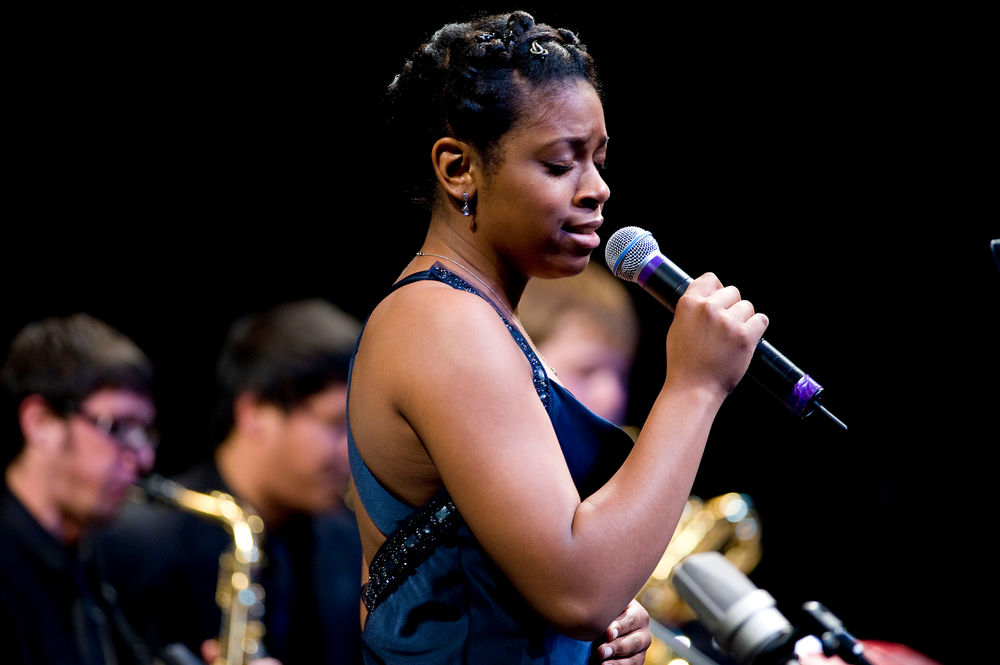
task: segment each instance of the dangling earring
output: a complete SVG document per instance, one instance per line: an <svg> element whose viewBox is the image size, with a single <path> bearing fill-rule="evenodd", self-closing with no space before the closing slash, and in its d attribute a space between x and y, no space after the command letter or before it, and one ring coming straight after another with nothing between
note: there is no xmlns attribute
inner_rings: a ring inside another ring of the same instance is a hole
<svg viewBox="0 0 1000 665"><path fill-rule="evenodd" d="M461 210L462 216L470 216L471 212L469 204L469 195L466 191L463 195L463 204Z"/></svg>

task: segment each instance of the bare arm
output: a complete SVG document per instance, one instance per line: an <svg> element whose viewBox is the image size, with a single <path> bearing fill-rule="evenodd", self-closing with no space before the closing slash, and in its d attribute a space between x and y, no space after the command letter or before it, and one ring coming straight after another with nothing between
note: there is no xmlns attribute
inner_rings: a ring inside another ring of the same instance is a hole
<svg viewBox="0 0 1000 665"><path fill-rule="evenodd" d="M382 368L389 404L425 451L472 531L527 601L554 625L569 634L588 639L600 634L641 587L661 556L687 498L711 424L722 401L742 375L767 322L731 289L722 289L713 275L696 279L679 305L667 342L668 375L632 454L609 482L593 496L581 498L575 489L550 421L526 375L528 363L488 305L461 293L436 291L427 297L404 299L376 325L375 339L398 326L419 321L420 329L378 358L359 357L360 366L372 361ZM404 493L421 484L406 477L409 467L390 461L414 451L361 450L386 483ZM416 504L420 497L412 494L406 498ZM377 409L367 415L378 420Z"/></svg>

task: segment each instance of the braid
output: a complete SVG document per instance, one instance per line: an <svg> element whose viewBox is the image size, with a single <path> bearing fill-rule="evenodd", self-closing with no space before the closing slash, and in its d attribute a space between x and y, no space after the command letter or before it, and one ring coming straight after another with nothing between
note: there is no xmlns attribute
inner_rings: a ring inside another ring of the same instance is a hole
<svg viewBox="0 0 1000 665"><path fill-rule="evenodd" d="M536 22L529 13L518 11L508 14L487 16L470 22L446 24L412 55L387 90L388 126L393 146L403 152L402 158L396 162L408 196L418 206L429 208L434 199L436 184L426 159L432 144L442 136L451 136L469 142L479 150L489 167L495 160L498 142L520 117L524 82L532 86L582 79L599 88L593 61L575 33Z"/></svg>

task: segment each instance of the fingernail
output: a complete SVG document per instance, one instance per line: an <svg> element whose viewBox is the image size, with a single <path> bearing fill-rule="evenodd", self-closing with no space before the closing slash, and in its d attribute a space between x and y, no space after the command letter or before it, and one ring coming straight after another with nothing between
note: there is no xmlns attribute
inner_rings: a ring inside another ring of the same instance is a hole
<svg viewBox="0 0 1000 665"><path fill-rule="evenodd" d="M619 630L617 626L613 627L612 626L611 634L611 638L612 640L618 637L619 633Z"/></svg>
<svg viewBox="0 0 1000 665"><path fill-rule="evenodd" d="M612 649L608 646L603 646L601 649L601 656L602 658L606 658L612 655Z"/></svg>

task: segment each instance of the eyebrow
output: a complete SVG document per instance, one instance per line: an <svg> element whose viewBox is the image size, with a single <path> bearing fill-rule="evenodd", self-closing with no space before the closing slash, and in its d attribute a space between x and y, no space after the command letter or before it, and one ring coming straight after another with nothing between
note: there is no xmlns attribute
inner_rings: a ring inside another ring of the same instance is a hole
<svg viewBox="0 0 1000 665"><path fill-rule="evenodd" d="M587 144L590 138L585 137L561 137L553 140L547 143L542 147L546 148L556 146L562 144L567 144L576 149ZM610 136L603 136L598 143L597 149L601 149L606 147L610 140Z"/></svg>

